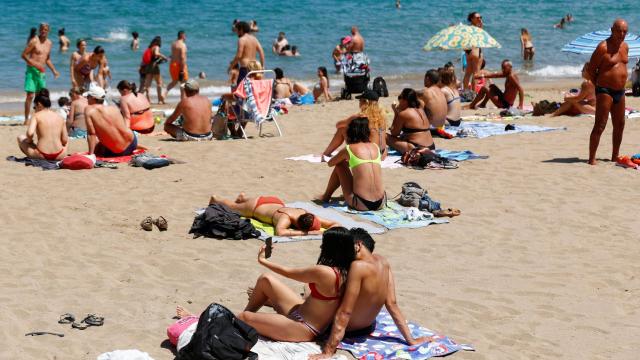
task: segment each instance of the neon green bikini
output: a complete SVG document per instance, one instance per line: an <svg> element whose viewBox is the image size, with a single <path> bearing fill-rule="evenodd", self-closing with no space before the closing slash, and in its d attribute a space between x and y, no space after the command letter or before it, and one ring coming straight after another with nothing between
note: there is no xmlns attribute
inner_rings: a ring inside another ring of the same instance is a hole
<svg viewBox="0 0 640 360"><path fill-rule="evenodd" d="M381 156L378 145L374 143L372 144L376 146L377 150L378 148L377 154L378 152L378 156L376 159L366 160L358 158L350 149L350 145L346 145L346 149L349 155L349 168L351 169L365 163L370 163L381 164Z"/></svg>
<svg viewBox="0 0 640 360"><path fill-rule="evenodd" d="M353 192L352 195L352 202L354 209L358 203L362 203L367 209L372 210L378 210L382 208L386 205L386 192L384 193L382 198L376 201L372 201L365 199ZM378 155L376 159L366 160L358 158L351 150L349 145L346 146L346 149L349 155L349 160L348 164L350 169L352 169L358 166L366 163L370 163L377 164L381 167L381 157L380 150L377 144L373 143L376 146Z"/></svg>

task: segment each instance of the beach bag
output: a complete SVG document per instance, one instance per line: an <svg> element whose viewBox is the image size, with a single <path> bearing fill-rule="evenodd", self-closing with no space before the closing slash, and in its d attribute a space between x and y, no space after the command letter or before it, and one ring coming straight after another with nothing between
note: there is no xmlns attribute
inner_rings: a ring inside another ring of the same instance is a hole
<svg viewBox="0 0 640 360"><path fill-rule="evenodd" d="M142 64L147 65L148 65L151 63L152 57L152 53L151 48L147 48L144 52L142 58Z"/></svg>
<svg viewBox="0 0 640 360"><path fill-rule="evenodd" d="M75 170L89 169L93 169L95 165L96 161L95 155L90 155L74 154L66 157L61 161L60 167L64 169Z"/></svg>
<svg viewBox="0 0 640 360"><path fill-rule="evenodd" d="M193 324L198 322L198 316L188 316L178 320L167 328L167 335L172 345L177 345L179 338L184 331Z"/></svg>
<svg viewBox="0 0 640 360"><path fill-rule="evenodd" d="M233 313L225 307L216 303L211 303L200 316L195 332L188 344L181 349L176 356L176 360L239 360L247 358L254 360L258 358L256 354L250 351L258 340L258 335L255 329L235 317Z"/></svg>
<svg viewBox="0 0 640 360"><path fill-rule="evenodd" d="M228 123L228 119L225 113L221 110L225 105L221 105L217 113L213 116L212 121L212 129L213 137L218 140L224 139L227 135L228 128L227 123Z"/></svg>
<svg viewBox="0 0 640 360"><path fill-rule="evenodd" d="M386 82L382 77L376 77L373 82L372 90L377 93L380 97L388 97L389 95L387 87Z"/></svg>
<svg viewBox="0 0 640 360"><path fill-rule="evenodd" d="M405 182L402 186L401 192L397 201L401 205L407 207L412 207L419 208L421 197L427 192L420 185L414 182Z"/></svg>

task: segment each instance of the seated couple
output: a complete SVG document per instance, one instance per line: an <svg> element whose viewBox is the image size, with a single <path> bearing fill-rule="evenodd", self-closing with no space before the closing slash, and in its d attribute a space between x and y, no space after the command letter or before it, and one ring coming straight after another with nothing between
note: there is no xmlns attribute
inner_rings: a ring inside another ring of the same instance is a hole
<svg viewBox="0 0 640 360"><path fill-rule="evenodd" d="M273 225L276 236L295 236L321 234L323 229L327 229L339 225L332 221L321 218L302 209L296 208L286 207L283 201L274 196L260 196L256 198L248 198L244 193L240 193L235 201L218 198L212 195L209 204L219 203L237 212L242 216L249 218L253 218L262 222Z"/></svg>
<svg viewBox="0 0 640 360"><path fill-rule="evenodd" d="M348 124L345 135L347 145L328 161L328 166L333 167L325 192L317 198L324 202L328 202L335 191L341 186L345 202L350 208L363 211L383 209L386 205L386 194L382 180L381 162L383 150L375 142L371 142L371 130L368 118L361 116L351 120Z"/></svg>
<svg viewBox="0 0 640 360"><path fill-rule="evenodd" d="M199 94L199 84L195 79L190 79L181 85L185 96L181 98L174 111L166 120L164 124L164 131L179 141L194 141L213 140L212 125L212 116L211 103L208 98ZM179 124L173 124L177 119Z"/></svg>
<svg viewBox="0 0 640 360"><path fill-rule="evenodd" d="M68 135L65 120L56 112L51 110L51 103L48 89L41 89L34 98L34 108L35 112L28 124L26 135L19 135L17 138L18 145L21 151L28 157L34 159L42 159L51 161L60 160L65 157L68 143ZM37 135L37 144L34 140L35 135Z"/></svg>
<svg viewBox="0 0 640 360"><path fill-rule="evenodd" d="M278 277L270 273L265 273L259 276L255 285L249 292L249 299L244 311L238 314L238 318L250 325L261 335L277 341L299 342L312 341L328 336L322 354L314 355L314 358L328 358L335 353L338 344L345 336L358 336L370 334L375 327L375 319L384 304L407 342L412 346L428 341L428 338L413 338L396 300L394 279L388 261L381 256L372 254L376 243L367 232L361 229L348 230L342 227L336 227L326 231L323 235L321 249L317 264L309 267L295 268L275 263L264 256L266 246L262 246L258 254L258 262L270 270L284 277L307 284L309 288L308 296L302 297L283 283ZM184 317L192 315L181 307L177 307L177 316ZM272 306L276 313L265 313L257 312L264 306Z"/></svg>
<svg viewBox="0 0 640 360"><path fill-rule="evenodd" d="M478 107L484 108L489 100L498 108L508 109L514 106L516 95L519 99L518 109L523 109L524 103L524 91L519 81L518 77L512 69L512 63L506 59L501 63L502 71L495 73L484 73L479 76L480 79L505 78L505 91L503 92L494 84L480 88L478 94L467 108L474 109Z"/></svg>

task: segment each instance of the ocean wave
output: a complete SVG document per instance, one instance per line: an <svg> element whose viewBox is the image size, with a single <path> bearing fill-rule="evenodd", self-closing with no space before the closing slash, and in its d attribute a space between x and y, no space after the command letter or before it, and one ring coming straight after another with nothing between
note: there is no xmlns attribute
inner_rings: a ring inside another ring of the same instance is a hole
<svg viewBox="0 0 640 360"><path fill-rule="evenodd" d="M530 76L547 78L580 77L583 65L548 65L542 68L525 72Z"/></svg>
<svg viewBox="0 0 640 360"><path fill-rule="evenodd" d="M95 37L91 38L95 41L104 42L112 42L127 41L131 39L130 34L127 28L117 28L109 31L106 37Z"/></svg>

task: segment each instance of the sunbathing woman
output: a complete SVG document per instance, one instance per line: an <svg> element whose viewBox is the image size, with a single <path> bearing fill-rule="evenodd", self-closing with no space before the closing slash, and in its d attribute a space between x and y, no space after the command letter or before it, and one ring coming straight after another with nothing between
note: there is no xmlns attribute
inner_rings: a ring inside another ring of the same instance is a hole
<svg viewBox="0 0 640 360"><path fill-rule="evenodd" d="M452 126L460 126L461 120L461 105L460 96L457 87L457 82L454 69L452 68L444 68L440 73L441 89L445 96L447 103L448 110L446 120Z"/></svg>
<svg viewBox="0 0 640 360"><path fill-rule="evenodd" d="M584 80L581 85L580 91L574 95L569 94L565 96L564 101L561 105L552 115L553 117L562 115L575 116L582 114L595 114L595 108L596 100L595 87L590 78L586 69L588 68L588 61L583 67L582 72L582 76Z"/></svg>
<svg viewBox="0 0 640 360"><path fill-rule="evenodd" d="M389 146L402 153L410 151L415 147L424 148L435 150L435 145L430 132L430 124L426 114L420 104L416 93L413 89L405 88L398 97L399 102L398 105L391 105L395 114L393 122L390 129L390 133L387 133L387 142Z"/></svg>
<svg viewBox="0 0 640 360"><path fill-rule="evenodd" d="M329 90L330 86L329 85L329 81L327 69L324 67L319 67L317 70L317 75L320 81L315 85L313 89L314 101L318 103L320 96L324 96L326 102L332 100Z"/></svg>
<svg viewBox="0 0 640 360"><path fill-rule="evenodd" d="M117 88L121 96L120 105L120 110L128 127L142 134L147 134L153 132L155 125L155 123L148 99L142 94L136 92L136 84L125 80L123 80L118 83Z"/></svg>
<svg viewBox="0 0 640 360"><path fill-rule="evenodd" d="M379 97L377 93L371 90L366 90L363 94L355 97L359 100L359 113L353 115L343 120L337 121L336 126L337 130L329 144L322 154L322 161L325 161L325 157L330 158L336 149L345 142L347 129L352 120L361 117L365 117L369 119L370 133L370 137L369 141L378 145L381 150L382 159L386 158L387 154L386 147L387 149L385 132L387 127L386 122L386 116L384 112L379 106L378 99Z"/></svg>
<svg viewBox="0 0 640 360"><path fill-rule="evenodd" d="M386 195L382 180L380 148L375 144L370 142L370 131L368 118L360 117L350 121L347 130L347 145L335 156L328 162L329 167L334 167L324 194L319 196L319 200L328 201L336 190L341 186L346 204L353 209L365 211L382 209L386 204Z"/></svg>
<svg viewBox="0 0 640 360"><path fill-rule="evenodd" d="M250 198L246 197L245 193L240 193L235 201L220 199L215 196L211 197L209 204L220 203L239 213L244 217L253 218L265 223L273 225L277 236L293 236L321 234L323 228L326 229L339 225L332 221L321 218L302 209L296 208L286 207L283 201L274 196L260 196L256 198ZM296 229L289 229L292 227Z"/></svg>
<svg viewBox="0 0 640 360"><path fill-rule="evenodd" d="M317 264L309 267L297 268L276 264L265 258L265 246L262 246L258 254L258 262L275 273L290 279L308 284L310 289L310 295L304 298L287 286L278 277L268 272L259 276L244 311L238 314L238 318L253 327L259 334L277 341L302 342L314 340L331 324L340 302L349 267L355 256L355 245L351 232L341 226L327 230L323 235L321 250ZM271 306L278 313L258 313L259 309L266 305ZM182 307L177 307L177 314L180 318L192 315Z"/></svg>

